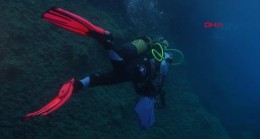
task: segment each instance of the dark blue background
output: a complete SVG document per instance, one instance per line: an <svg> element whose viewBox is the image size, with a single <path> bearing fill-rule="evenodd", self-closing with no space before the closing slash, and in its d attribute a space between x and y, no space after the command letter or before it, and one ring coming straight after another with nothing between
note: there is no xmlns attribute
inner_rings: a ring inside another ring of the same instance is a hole
<svg viewBox="0 0 260 139"><path fill-rule="evenodd" d="M162 2L163 7L168 20L166 28L170 29L170 32L166 31L165 34L171 37L176 43L178 48L184 51L188 68L188 74L195 92L199 95L201 100L206 108L212 113L218 117L229 131L234 138L244 138L246 133L253 134L253 138L260 138L259 132L260 130L260 79L260 45L259 41L260 37L260 5L258 0L241 1L233 0L225 1L227 0L207 1L198 0L192 2L170 1ZM203 22L220 22L225 26L218 28L203 28Z"/></svg>

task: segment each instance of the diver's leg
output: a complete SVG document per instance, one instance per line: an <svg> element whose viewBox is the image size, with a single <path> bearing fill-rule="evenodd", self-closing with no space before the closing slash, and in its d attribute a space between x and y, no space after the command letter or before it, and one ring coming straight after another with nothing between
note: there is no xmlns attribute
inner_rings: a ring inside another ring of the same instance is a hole
<svg viewBox="0 0 260 139"><path fill-rule="evenodd" d="M109 59L113 61L119 61L117 62L122 61L123 61L123 58L113 49L108 49L107 51Z"/></svg>
<svg viewBox="0 0 260 139"><path fill-rule="evenodd" d="M111 63L115 72L116 73L122 75L124 70L125 63L123 58L120 55L114 48L113 42L113 38L112 34L108 31L105 31L103 35L101 37L100 35L94 38L106 49L109 58L111 61Z"/></svg>
<svg viewBox="0 0 260 139"><path fill-rule="evenodd" d="M125 78L124 75L125 67L124 63L123 58L120 57L115 51L116 50L111 49L107 49L107 52L109 57L111 61L111 63L113 67L113 71L103 74L97 74L89 76L86 77L79 81L82 83L82 84L84 88L101 85L108 85L117 83L124 80L123 78Z"/></svg>
<svg viewBox="0 0 260 139"><path fill-rule="evenodd" d="M108 56L111 59L109 60L118 61L123 61L123 58L115 51L113 43L113 38L112 34L108 31L105 31L103 39L97 39L106 50L107 50Z"/></svg>
<svg viewBox="0 0 260 139"><path fill-rule="evenodd" d="M112 71L107 73L101 74L97 74L91 75L86 77L81 80L80 79L80 83L82 83L83 88L93 87L96 86L105 85L109 85L118 83L126 81L126 78L123 76L119 76L121 75L115 72L116 71Z"/></svg>
<svg viewBox="0 0 260 139"><path fill-rule="evenodd" d="M91 36L101 44L106 50L108 54L109 59L110 59L114 70L110 72L103 74L97 74L85 77L79 81L76 81L74 86L79 89L91 87L101 85L108 85L117 83L121 82L125 80L123 74L124 73L122 69L123 67L124 69L123 59L113 48L113 39L112 35L109 31L105 31L104 34L101 34L96 32L92 32Z"/></svg>

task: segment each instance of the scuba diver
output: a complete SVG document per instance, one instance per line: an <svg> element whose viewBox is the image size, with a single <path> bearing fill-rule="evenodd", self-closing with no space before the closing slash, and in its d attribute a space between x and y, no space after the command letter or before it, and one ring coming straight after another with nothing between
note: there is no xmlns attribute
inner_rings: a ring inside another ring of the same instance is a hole
<svg viewBox="0 0 260 139"><path fill-rule="evenodd" d="M95 74L87 76L81 80L77 80L74 78L63 84L57 96L49 103L37 111L27 114L25 118L27 120L37 116L50 114L62 106L70 98L72 94L82 89L84 89L102 85L110 85L125 82L132 82L135 90L139 94L143 96L136 105L135 109L140 125L145 129L150 127L155 123L154 112L155 99L158 98L161 107L165 107L165 92L163 88L163 84L168 71L169 64L173 61L169 54L164 51L168 46L168 42L162 37L154 39L148 36L139 37L128 43L123 44L120 50L118 51L114 49L113 38L111 33L93 24L87 20L77 15L60 8L52 8L46 12L42 16L43 19L57 26L81 35L94 38L96 40L106 49L113 68L113 70L109 72L101 74Z"/></svg>

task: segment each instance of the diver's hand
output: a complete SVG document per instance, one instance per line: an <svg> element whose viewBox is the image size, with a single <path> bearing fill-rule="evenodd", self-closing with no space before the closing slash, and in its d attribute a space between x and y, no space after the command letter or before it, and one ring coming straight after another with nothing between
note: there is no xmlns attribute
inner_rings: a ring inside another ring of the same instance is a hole
<svg viewBox="0 0 260 139"><path fill-rule="evenodd" d="M162 89L159 95L159 96L156 97L155 102L157 108L166 108L167 107L166 100L166 93L164 89Z"/></svg>
<svg viewBox="0 0 260 139"><path fill-rule="evenodd" d="M171 63L169 64L173 63L173 59L171 57L167 57L166 60L166 62Z"/></svg>

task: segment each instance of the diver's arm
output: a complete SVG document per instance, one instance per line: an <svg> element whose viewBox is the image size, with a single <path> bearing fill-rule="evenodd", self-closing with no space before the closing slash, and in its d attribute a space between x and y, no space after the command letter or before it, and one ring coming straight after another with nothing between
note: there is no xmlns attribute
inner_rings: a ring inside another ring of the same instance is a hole
<svg viewBox="0 0 260 139"><path fill-rule="evenodd" d="M158 89L156 90L158 93L159 95L161 91L162 93L163 84L166 76L168 72L169 63L165 60L164 59L161 63L160 68L159 80L156 88Z"/></svg>
<svg viewBox="0 0 260 139"><path fill-rule="evenodd" d="M170 59L172 59L168 53L165 53L165 57L163 61L161 63L160 68L159 83L158 87L160 90L158 91L162 92L162 91L164 80L168 72L169 64L173 61Z"/></svg>
<svg viewBox="0 0 260 139"><path fill-rule="evenodd" d="M164 81L166 76L168 72L169 62L166 61L168 60L163 60L161 63L160 67L160 71L159 80L157 83L158 83L156 89L156 99L158 95L157 103L159 107L165 107L166 105L165 95L166 95L165 91L163 87Z"/></svg>

